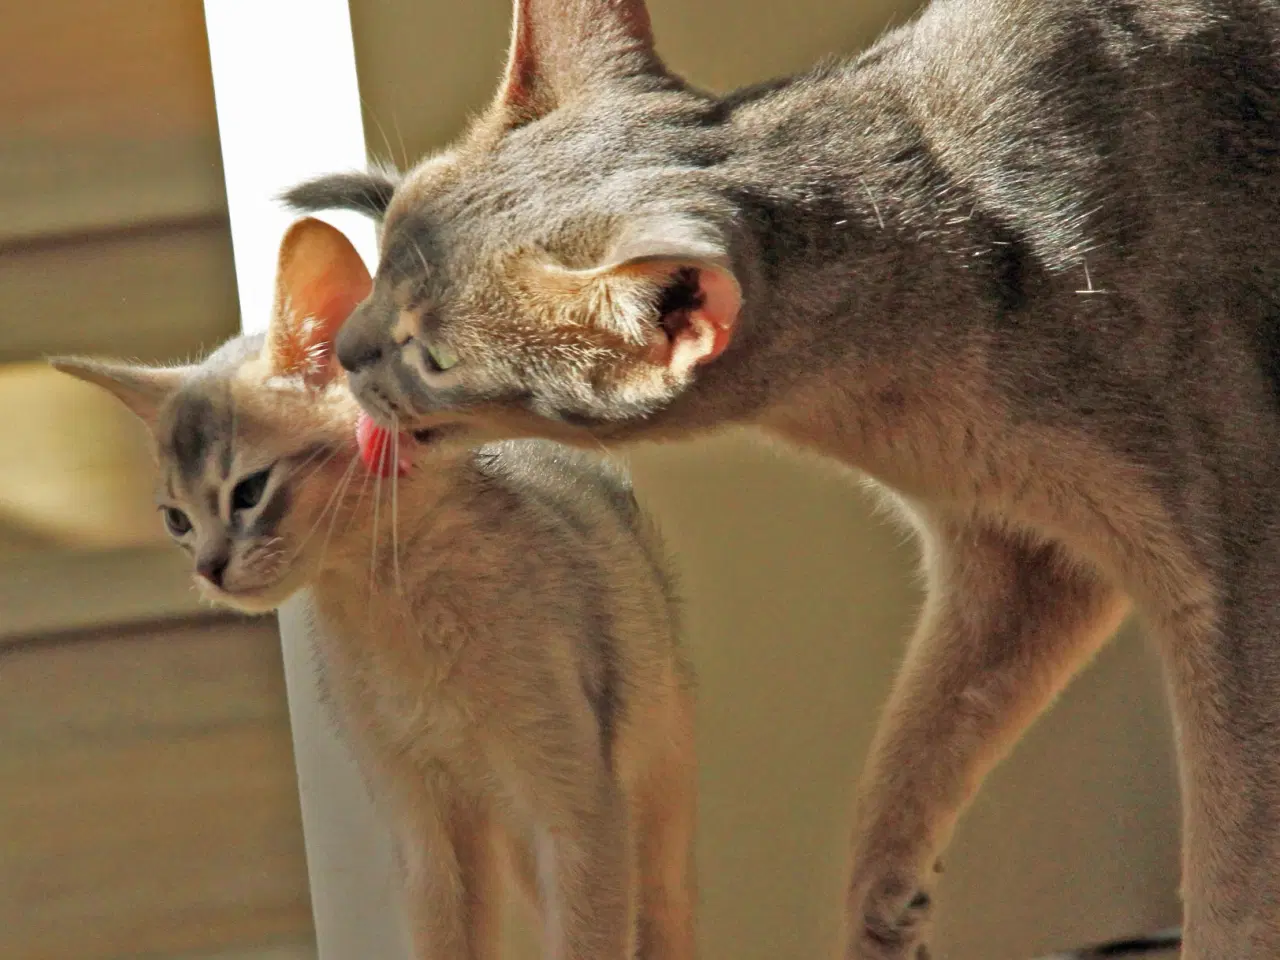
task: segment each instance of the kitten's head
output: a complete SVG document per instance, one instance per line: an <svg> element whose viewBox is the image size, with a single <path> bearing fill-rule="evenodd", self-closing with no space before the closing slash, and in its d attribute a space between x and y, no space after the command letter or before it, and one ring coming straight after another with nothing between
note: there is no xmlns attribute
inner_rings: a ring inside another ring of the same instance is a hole
<svg viewBox="0 0 1280 960"><path fill-rule="evenodd" d="M274 608L308 581L326 532L315 533L332 505L331 494L356 455L355 428L358 411L333 354L333 334L371 287L369 273L347 239L329 225L310 219L294 224L282 241L273 314L267 334L234 338L198 364L180 367L153 367L75 358L52 359L54 367L107 389L129 407L150 429L160 473L157 502L168 534L193 557L195 582L204 595L215 602L256 613Z"/></svg>
<svg viewBox="0 0 1280 960"><path fill-rule="evenodd" d="M738 239L733 212L714 185L714 167L722 158L718 103L669 74L656 55L643 0L518 0L507 72L495 101L454 148L419 165L400 182L386 172L329 176L297 187L286 198L297 208L347 207L382 218L382 254L372 295L353 315L338 337L337 353L363 406L384 422L393 414L417 427L495 435L542 435L571 441L629 431L683 399L705 368L733 344L747 284L733 263Z"/></svg>

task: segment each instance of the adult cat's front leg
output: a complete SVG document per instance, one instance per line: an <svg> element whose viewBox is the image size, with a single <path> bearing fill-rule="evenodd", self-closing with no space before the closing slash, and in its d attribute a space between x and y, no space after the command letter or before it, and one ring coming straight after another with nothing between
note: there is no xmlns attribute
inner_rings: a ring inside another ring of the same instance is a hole
<svg viewBox="0 0 1280 960"><path fill-rule="evenodd" d="M876 735L860 786L855 821L852 876L848 890L848 960L927 960L925 941L938 858L959 815L986 774L1032 720L1117 627L1127 607L1121 595L1052 546L1030 547L1000 532L939 518L931 521L925 543L929 588L927 605Z"/></svg>
<svg viewBox="0 0 1280 960"><path fill-rule="evenodd" d="M1182 777L1184 819L1182 892L1185 904L1183 960L1270 960L1280 956L1280 509L1273 505L1239 511L1243 520L1223 540L1230 545L1229 555L1205 566L1219 570L1207 603L1194 604L1184 595L1154 618L1168 666Z"/></svg>
<svg viewBox="0 0 1280 960"><path fill-rule="evenodd" d="M697 808L696 800L697 774L694 738L692 696L682 690L679 696L679 715L663 755L656 759L632 790L638 906L636 960L694 960L696 949L695 919L697 890L693 853Z"/></svg>

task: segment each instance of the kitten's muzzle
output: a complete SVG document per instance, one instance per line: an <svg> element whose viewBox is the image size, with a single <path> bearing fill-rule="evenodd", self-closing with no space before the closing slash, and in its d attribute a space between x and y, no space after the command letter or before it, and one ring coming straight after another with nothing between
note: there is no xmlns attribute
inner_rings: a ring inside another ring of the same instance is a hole
<svg viewBox="0 0 1280 960"><path fill-rule="evenodd" d="M196 570L197 574L218 589L222 589L230 558L228 554L221 552L200 557L196 563Z"/></svg>

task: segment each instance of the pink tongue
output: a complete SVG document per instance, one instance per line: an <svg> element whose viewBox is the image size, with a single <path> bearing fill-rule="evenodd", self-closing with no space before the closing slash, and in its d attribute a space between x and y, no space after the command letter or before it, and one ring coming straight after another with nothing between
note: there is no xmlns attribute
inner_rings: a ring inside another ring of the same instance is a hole
<svg viewBox="0 0 1280 960"><path fill-rule="evenodd" d="M356 436L361 459L372 474L390 477L394 471L401 477L408 473L410 462L402 453L413 443L412 437L402 434L400 440L400 455L398 464L393 462L396 452L390 431L378 425L366 414L362 412L357 421Z"/></svg>

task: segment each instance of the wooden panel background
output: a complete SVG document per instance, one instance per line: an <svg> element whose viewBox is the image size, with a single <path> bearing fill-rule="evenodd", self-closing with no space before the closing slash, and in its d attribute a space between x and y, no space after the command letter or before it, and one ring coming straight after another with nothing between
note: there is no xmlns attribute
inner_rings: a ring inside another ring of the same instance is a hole
<svg viewBox="0 0 1280 960"><path fill-rule="evenodd" d="M223 209L222 185L211 79L201 0L44 0L38 3L6 3L0 37L0 247L35 236L66 235L208 214Z"/></svg>
<svg viewBox="0 0 1280 960"><path fill-rule="evenodd" d="M47 0L6 6L0 28L0 406L16 414L0 425L0 697L0 956L7 960L95 960L233 951L237 960L307 957L311 926L283 681L274 622L207 619L132 627L119 622L192 607L180 557L147 549L162 538L151 502L151 467L139 426L106 396L54 374L37 361L51 352L86 352L161 361L187 357L217 344L237 328L235 289L201 0ZM67 634L69 624L96 628Z"/></svg>
<svg viewBox="0 0 1280 960"><path fill-rule="evenodd" d="M273 942L305 944L311 932L303 849L275 621L217 620L78 633L0 648L0 825L0 957L28 960L114 960L121 957L256 947Z"/></svg>

